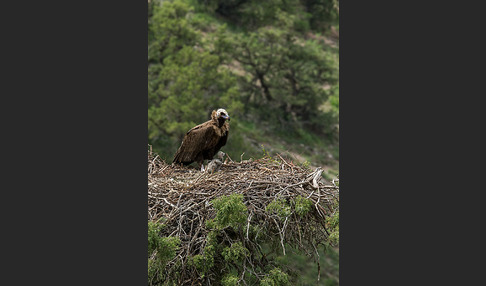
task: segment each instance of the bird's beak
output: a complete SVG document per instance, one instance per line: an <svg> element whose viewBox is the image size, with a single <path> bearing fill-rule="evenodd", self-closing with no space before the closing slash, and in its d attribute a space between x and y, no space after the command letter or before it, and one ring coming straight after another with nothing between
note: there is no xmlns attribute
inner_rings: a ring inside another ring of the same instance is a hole
<svg viewBox="0 0 486 286"><path fill-rule="evenodd" d="M222 117L226 120L230 121L230 117L226 115L221 115L221 117Z"/></svg>

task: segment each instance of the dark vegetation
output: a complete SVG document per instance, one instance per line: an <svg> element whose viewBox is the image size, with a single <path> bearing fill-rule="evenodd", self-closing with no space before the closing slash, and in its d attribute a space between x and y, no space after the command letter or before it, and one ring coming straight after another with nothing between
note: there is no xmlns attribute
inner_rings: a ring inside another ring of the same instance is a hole
<svg viewBox="0 0 486 286"><path fill-rule="evenodd" d="M273 164L282 164L282 160L308 174L322 166L320 175L330 183L339 175L339 0L148 0L148 141L157 157L159 172L165 162L170 162L184 135L193 126L209 120L212 109L225 108L231 117L229 140L222 150L237 162L252 158L251 166L257 162L263 167L273 170ZM284 242L287 253L283 255L281 243L268 238L258 244L268 261L265 267L256 266L242 274L242 270L251 266L242 264L248 257L248 252L257 255L248 242L237 238L243 226L228 226L222 230L215 224L196 226L205 231L204 246L214 245L214 256L206 256L213 251L201 246L202 252L193 255L191 267L201 278L198 283L217 285L315 285L319 273L319 285L338 285L338 254L337 241L339 213L335 204L332 216L325 219L325 227L334 230L334 237L322 236L319 242L311 239L301 245ZM149 285L180 285L175 276L183 277L190 264L180 265L180 257L186 238L169 232L168 217L149 217ZM209 190L215 197L209 201L207 221L213 220L230 205L248 208L248 197L230 196L238 191L233 185L225 185L226 191ZM212 239L210 233L217 230L225 232L231 229L237 234L229 240ZM297 218L297 196L288 195L286 202L293 217ZM172 203L168 196L149 193L149 199L164 204L162 197ZM178 194L188 195L189 185L177 190ZM313 232L325 231L318 224L310 225ZM233 161L224 164L221 172L228 171ZM250 228L263 227L258 222L252 221ZM319 257L308 248L313 242ZM151 174L149 169L149 176L161 176L165 173ZM236 257L236 261L226 260L225 257ZM211 264L208 257L213 257L217 260ZM277 174L276 181L285 179ZM297 176L287 180L300 180ZM225 275L216 274L216 269Z"/></svg>

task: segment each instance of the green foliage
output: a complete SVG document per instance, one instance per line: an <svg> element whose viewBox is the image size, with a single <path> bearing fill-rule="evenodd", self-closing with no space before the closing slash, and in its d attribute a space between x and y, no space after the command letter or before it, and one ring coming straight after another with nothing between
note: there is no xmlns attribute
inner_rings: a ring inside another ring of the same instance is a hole
<svg viewBox="0 0 486 286"><path fill-rule="evenodd" d="M226 261L235 262L235 263L242 260L243 259L249 255L249 250L242 245L242 242L235 242L237 243L233 243L230 247L225 247L222 252L222 255Z"/></svg>
<svg viewBox="0 0 486 286"><path fill-rule="evenodd" d="M331 244L338 245L339 243L339 211L338 211L334 214L326 218L326 225L328 228L329 233L330 231L329 239Z"/></svg>
<svg viewBox="0 0 486 286"><path fill-rule="evenodd" d="M319 272L317 261L298 251L293 251L289 246L287 255L280 255L275 258L276 263L279 265L280 269L285 269L289 275L289 279L292 285L299 286L316 285L317 280L319 273L320 273L320 281L317 285L339 285L339 252L337 248L329 247L325 247L321 245L318 249L319 255L318 260L320 268Z"/></svg>
<svg viewBox="0 0 486 286"><path fill-rule="evenodd" d="M313 205L311 201L301 196L297 196L296 200L295 201L295 211L298 215L303 216L307 214L311 209Z"/></svg>
<svg viewBox="0 0 486 286"><path fill-rule="evenodd" d="M301 0L302 4L305 6L306 10L311 15L309 21L310 26L312 29L317 31L322 30L327 30L333 24L339 24L339 0Z"/></svg>
<svg viewBox="0 0 486 286"><path fill-rule="evenodd" d="M201 274L201 276L203 276L207 274L214 265L215 256L216 252L216 246L214 245L208 244L204 249L204 253L203 255L199 254L198 255L194 255L190 261L191 265L195 267Z"/></svg>
<svg viewBox="0 0 486 286"><path fill-rule="evenodd" d="M273 26L265 26L251 32L227 35L220 46L229 47L226 51L229 57L239 62L245 73L239 76L239 82L242 100L245 104L245 113L256 114L261 121L287 129L291 128L295 129L310 128L317 132L322 129L328 132L327 126L322 124L322 112L319 108L336 91L325 86L336 84L338 75L336 69L337 59L327 54L322 42L311 40L302 40L297 37L298 33L294 25L295 16L278 9L275 13L276 19ZM266 109L260 109L263 104Z"/></svg>
<svg viewBox="0 0 486 286"><path fill-rule="evenodd" d="M207 236L207 244L204 249L204 253L193 256L191 260L191 265L197 269L202 277L215 268L218 268L218 275L227 273L233 268L227 264L220 265L216 261L221 264L221 257L224 261L233 263L236 265L242 261L246 257L250 254L249 250L243 246L242 241L237 241L228 246L221 245L221 241L218 237L221 230L230 227L234 229L240 229L247 219L247 207L242 203L243 195L239 194L234 194L227 196L223 196L215 199L211 202L216 210L216 218L206 221L206 225L211 230ZM236 285L232 276L225 276L221 282L225 285Z"/></svg>
<svg viewBox="0 0 486 286"><path fill-rule="evenodd" d="M264 1L250 0L198 0L196 6L199 11L203 11L223 18L226 22L230 23L234 30L241 29L250 30L271 24L277 19L277 11L283 11L298 16L294 24L299 27L301 31L305 32L310 28L310 24L309 20L312 14L307 13L306 9L301 0L268 0Z"/></svg>
<svg viewBox="0 0 486 286"><path fill-rule="evenodd" d="M338 49L330 47L319 34L311 31L316 19L337 27L338 13L338 2L334 0L272 0L268 1L244 0L151 0L148 6L148 141L165 161L170 161L178 147L184 134L192 127L209 119L211 110L221 107L226 108L232 117L229 141L222 149L232 158L238 158L244 151L246 156L256 157L261 140L271 140L278 135L291 144L287 149L297 149L300 143L313 145L321 149L329 144L311 135L324 136L334 143L337 138L339 116ZM316 163L323 163L325 157L317 153L312 161ZM285 132L293 135L289 139L279 135ZM254 124L255 128L247 129L248 123ZM320 26L316 31L322 32Z"/></svg>
<svg viewBox="0 0 486 286"><path fill-rule="evenodd" d="M221 282L223 286L235 286L239 285L238 281L239 281L238 277L234 275L230 274L228 274L223 278Z"/></svg>
<svg viewBox="0 0 486 286"><path fill-rule="evenodd" d="M177 0L173 1L165 1L159 6L152 7L153 15L149 23L149 44L148 119L149 142L157 148L162 145L174 145L172 152L162 152L165 157L171 156L177 148L184 134L194 126L210 119L210 114L212 110L222 107L226 108L230 114L237 115L242 106L238 99L238 91L235 78L228 69L221 66L221 57L204 48L200 32L195 29L192 16L193 9L184 1Z"/></svg>
<svg viewBox="0 0 486 286"><path fill-rule="evenodd" d="M261 280L260 285L263 286L281 286L290 285L288 274L287 275L284 271L283 273L279 268L275 268L271 270L270 269L269 275L265 278Z"/></svg>
<svg viewBox="0 0 486 286"><path fill-rule="evenodd" d="M219 59L217 55L212 55L208 52L200 52L186 45L177 53L165 60L158 73L157 81L164 84L158 85L149 95L150 106L149 111L149 134L151 138L159 137L165 135L172 135L176 138L181 138L191 127L210 119L210 112L214 109L228 105L227 109L230 114L238 108L239 104L231 99L236 95L235 79L225 70L218 71ZM186 103L181 105L180 101Z"/></svg>
<svg viewBox="0 0 486 286"><path fill-rule="evenodd" d="M285 200L281 199L276 199L266 206L266 211L268 212L272 212L278 214L279 217L283 219L291 215L291 207Z"/></svg>
<svg viewBox="0 0 486 286"><path fill-rule="evenodd" d="M148 254L149 256L155 252L157 252L157 256L161 265L165 265L165 263L174 258L177 250L181 240L177 237L160 237L159 234L162 225L148 221Z"/></svg>
<svg viewBox="0 0 486 286"><path fill-rule="evenodd" d="M154 250L155 251L158 247L160 238L159 235L160 230L162 227L162 225L149 221L148 224L148 255L150 256Z"/></svg>
<svg viewBox="0 0 486 286"><path fill-rule="evenodd" d="M302 164L302 167L306 169L310 169L310 162L306 160L306 162L305 160Z"/></svg>
<svg viewBox="0 0 486 286"><path fill-rule="evenodd" d="M273 201L266 206L266 211L268 212L277 214L281 219L284 219L292 214L293 210L298 216L305 216L311 209L313 205L311 201L299 195L296 197L295 201L292 201L290 205L283 199L278 198Z"/></svg>
<svg viewBox="0 0 486 286"><path fill-rule="evenodd" d="M247 220L247 215L248 211L247 208L243 202L243 194L232 194L228 196L224 196L217 198L212 201L213 206L217 211L216 218L207 221L207 227L212 228L219 230L229 227L237 228L242 226Z"/></svg>
<svg viewBox="0 0 486 286"><path fill-rule="evenodd" d="M177 237L160 237L160 231L164 225L149 221L148 224L148 275L149 283L153 280L158 276L164 276L164 269L167 263L175 257L178 248L180 244L180 239Z"/></svg>
<svg viewBox="0 0 486 286"><path fill-rule="evenodd" d="M339 115L339 84L337 84L333 87L334 91L334 95L333 95L329 97L329 101L331 106L332 111L336 114Z"/></svg>
<svg viewBox="0 0 486 286"><path fill-rule="evenodd" d="M161 63L163 59L180 50L184 46L193 46L201 35L191 27L190 18L186 17L193 9L182 0L176 0L174 1L164 1L160 4L159 2L155 2L152 7L151 11L153 15L149 19L148 27L149 37L148 49L149 53L149 63Z"/></svg>
<svg viewBox="0 0 486 286"><path fill-rule="evenodd" d="M262 143L261 148L263 154L263 158L264 157L271 159L272 159L271 155L269 153L265 148L263 144Z"/></svg>

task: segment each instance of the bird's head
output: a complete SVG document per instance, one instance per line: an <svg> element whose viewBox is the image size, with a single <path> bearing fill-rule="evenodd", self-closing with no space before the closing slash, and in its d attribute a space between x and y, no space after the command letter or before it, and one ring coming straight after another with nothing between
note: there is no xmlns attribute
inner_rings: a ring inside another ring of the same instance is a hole
<svg viewBox="0 0 486 286"><path fill-rule="evenodd" d="M220 151L218 151L216 155L217 158L221 160L223 160L223 159L226 154L224 152Z"/></svg>
<svg viewBox="0 0 486 286"><path fill-rule="evenodd" d="M228 113L225 109L221 108L216 111L216 119L224 118L222 119L230 121L230 117Z"/></svg>

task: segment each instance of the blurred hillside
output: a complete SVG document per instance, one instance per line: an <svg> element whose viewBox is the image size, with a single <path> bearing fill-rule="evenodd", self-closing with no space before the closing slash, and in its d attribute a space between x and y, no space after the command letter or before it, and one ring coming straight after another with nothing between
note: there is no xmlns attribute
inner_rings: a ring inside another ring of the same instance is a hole
<svg viewBox="0 0 486 286"><path fill-rule="evenodd" d="M149 143L162 158L170 162L184 135L190 128L209 119L211 111L218 108L225 108L231 117L228 144L221 149L234 160L262 157L264 153L272 154L279 153L298 163L323 167L326 179L336 178L339 165L339 0L178 0L170 1L148 0L148 117Z"/></svg>

